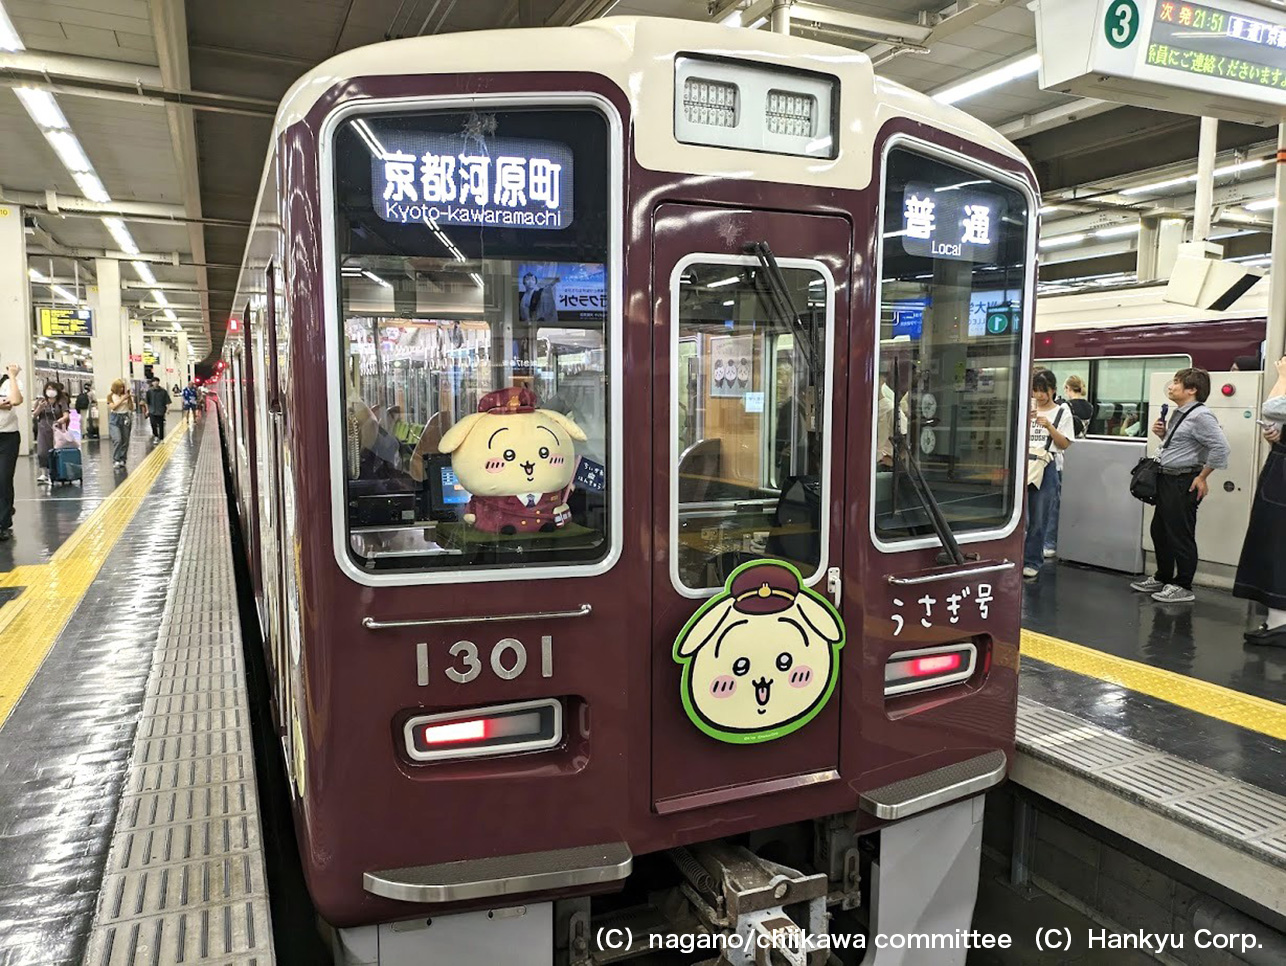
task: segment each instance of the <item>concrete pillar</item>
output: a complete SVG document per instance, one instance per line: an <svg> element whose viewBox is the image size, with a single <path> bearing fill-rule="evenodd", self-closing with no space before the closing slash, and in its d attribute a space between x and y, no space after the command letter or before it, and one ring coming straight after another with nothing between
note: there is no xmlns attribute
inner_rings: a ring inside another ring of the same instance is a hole
<svg viewBox="0 0 1286 966"><path fill-rule="evenodd" d="M180 372L177 381L181 388L186 385L192 378L192 371L191 350L185 330L177 333L178 356Z"/></svg>
<svg viewBox="0 0 1286 966"><path fill-rule="evenodd" d="M1203 116L1200 127L1198 169L1193 226L1193 242L1206 242L1210 232L1213 207L1214 170L1217 147L1218 119Z"/></svg>
<svg viewBox="0 0 1286 966"><path fill-rule="evenodd" d="M126 379L140 381L144 379L144 364L143 359L145 338L143 324L140 320L130 319L128 326L128 349L130 361L130 375Z"/></svg>
<svg viewBox="0 0 1286 966"><path fill-rule="evenodd" d="M24 390L24 403L17 410L22 443L19 452L28 453L31 445L30 408L34 390L32 345L33 317L30 305L30 288L22 211L17 206L0 204L0 368L15 363L21 367L20 379Z"/></svg>
<svg viewBox="0 0 1286 966"><path fill-rule="evenodd" d="M1271 246L1270 293L1270 306L1266 336L1265 359L1265 374L1272 373L1275 363L1286 351L1286 124L1280 124L1276 159L1275 196L1277 203L1273 213L1273 229Z"/></svg>
<svg viewBox="0 0 1286 966"><path fill-rule="evenodd" d="M94 333L89 342L93 359L93 385L99 413L99 433L105 440L109 433L109 415L106 402L112 383L119 378L127 378L128 370L127 319L121 303L120 262L112 259L97 259L94 265L98 285L89 289L89 302L94 314Z"/></svg>
<svg viewBox="0 0 1286 966"><path fill-rule="evenodd" d="M770 28L772 32L785 35L789 35L791 31L790 18L790 8L793 0L774 0L770 12Z"/></svg>

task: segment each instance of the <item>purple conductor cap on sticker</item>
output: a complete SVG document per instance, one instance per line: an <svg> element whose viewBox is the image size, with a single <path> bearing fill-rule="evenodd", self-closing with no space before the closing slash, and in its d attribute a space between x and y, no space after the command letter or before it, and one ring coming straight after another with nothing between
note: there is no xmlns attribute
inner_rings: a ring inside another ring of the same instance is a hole
<svg viewBox="0 0 1286 966"><path fill-rule="evenodd" d="M785 611L793 605L800 592L799 582L794 572L780 564L767 563L747 568L735 577L730 588L735 610L748 614L767 614Z"/></svg>

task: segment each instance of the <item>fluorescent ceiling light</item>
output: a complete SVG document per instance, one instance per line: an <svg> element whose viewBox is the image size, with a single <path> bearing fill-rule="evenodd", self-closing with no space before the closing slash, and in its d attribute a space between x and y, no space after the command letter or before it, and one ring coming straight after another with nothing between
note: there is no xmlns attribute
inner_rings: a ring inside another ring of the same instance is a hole
<svg viewBox="0 0 1286 966"><path fill-rule="evenodd" d="M1120 191L1122 195L1130 196L1140 194L1153 192L1194 182L1198 179L1195 174L1130 188Z"/></svg>
<svg viewBox="0 0 1286 966"><path fill-rule="evenodd" d="M102 221L121 250L130 255L139 255L139 249L122 219L117 217L104 217Z"/></svg>
<svg viewBox="0 0 1286 966"><path fill-rule="evenodd" d="M168 300L163 291L154 288L151 293L155 302L163 308L168 308L169 304Z"/></svg>
<svg viewBox="0 0 1286 966"><path fill-rule="evenodd" d="M1269 163L1268 159L1253 159L1214 169L1214 176L1225 176L1261 167Z"/></svg>
<svg viewBox="0 0 1286 966"><path fill-rule="evenodd" d="M741 280L740 276L733 276L724 279L708 283L707 288L717 288L737 283Z"/></svg>
<svg viewBox="0 0 1286 966"><path fill-rule="evenodd" d="M99 178L94 172L84 171L73 172L73 177L85 198L96 203L105 204L110 202L111 198Z"/></svg>
<svg viewBox="0 0 1286 966"><path fill-rule="evenodd" d="M172 322L172 328L177 331L182 331L182 326L177 320L177 316ZM172 311L169 315L173 315Z"/></svg>
<svg viewBox="0 0 1286 966"><path fill-rule="evenodd" d="M1040 54L1033 53L945 89L932 96L939 103L951 105L1004 85L1037 72L1041 63Z"/></svg>
<svg viewBox="0 0 1286 966"><path fill-rule="evenodd" d="M1277 203L1276 198L1267 198L1248 203L1242 206L1248 211L1258 211L1270 209L1276 207Z"/></svg>
<svg viewBox="0 0 1286 966"><path fill-rule="evenodd" d="M46 131L46 138L54 149L68 171L74 173L78 171L93 171L93 167L75 135L69 129L59 131Z"/></svg>
<svg viewBox="0 0 1286 966"><path fill-rule="evenodd" d="M1042 238L1039 243L1039 248L1051 248L1064 246L1078 243L1085 240L1087 236L1083 233L1074 233L1048 237L1050 238Z"/></svg>
<svg viewBox="0 0 1286 966"><path fill-rule="evenodd" d="M1093 232L1094 236L1102 238L1119 237L1136 234L1140 231L1140 225L1136 224L1130 224L1114 226L1097 230Z"/></svg>
<svg viewBox="0 0 1286 966"><path fill-rule="evenodd" d="M0 50L15 52L25 50L25 45L18 34L2 3L0 3Z"/></svg>
<svg viewBox="0 0 1286 966"><path fill-rule="evenodd" d="M1215 241L1252 234L1260 233L1254 229L1242 229L1223 233L1216 235L1210 235L1207 240L1210 241Z"/></svg>
<svg viewBox="0 0 1286 966"><path fill-rule="evenodd" d="M69 124L52 94L47 91L30 88L19 87L13 90L34 122L44 131L69 130Z"/></svg>
<svg viewBox="0 0 1286 966"><path fill-rule="evenodd" d="M172 322L178 327L177 322L177 316L172 309L166 308L163 314L163 317Z"/></svg>
<svg viewBox="0 0 1286 966"><path fill-rule="evenodd" d="M153 285L157 284L154 274L147 263L139 261L133 261L131 264L141 281L149 285Z"/></svg>
<svg viewBox="0 0 1286 966"><path fill-rule="evenodd" d="M743 27L743 11L740 9L735 9L720 21L721 25L733 27Z"/></svg>
<svg viewBox="0 0 1286 966"><path fill-rule="evenodd" d="M34 268L29 268L29 277L34 281L42 283L47 283L50 279Z"/></svg>
<svg viewBox="0 0 1286 966"><path fill-rule="evenodd" d="M727 300L721 304L725 307L731 306L735 304L735 300Z"/></svg>
<svg viewBox="0 0 1286 966"><path fill-rule="evenodd" d="M1040 206L1039 214L1047 214L1056 211L1062 210L1064 206L1053 204Z"/></svg>
<svg viewBox="0 0 1286 966"><path fill-rule="evenodd" d="M373 281L385 288L392 289L393 285L381 277L370 271L365 270L361 273L372 281Z"/></svg>

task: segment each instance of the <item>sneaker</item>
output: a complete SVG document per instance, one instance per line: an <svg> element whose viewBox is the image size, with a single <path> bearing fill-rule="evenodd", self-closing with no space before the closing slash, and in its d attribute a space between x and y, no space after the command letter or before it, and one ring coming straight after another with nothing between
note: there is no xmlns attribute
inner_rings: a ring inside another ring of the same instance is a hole
<svg viewBox="0 0 1286 966"><path fill-rule="evenodd" d="M7 541L12 539L13 533L12 528L0 528L0 541Z"/></svg>
<svg viewBox="0 0 1286 966"><path fill-rule="evenodd" d="M1047 548L1043 550L1043 555L1045 559L1050 559L1055 558L1057 553L1056 549L1052 548Z"/></svg>
<svg viewBox="0 0 1286 966"><path fill-rule="evenodd" d="M1131 589L1141 593L1146 593L1151 594L1161 591L1165 585L1154 577L1149 576L1130 584Z"/></svg>
<svg viewBox="0 0 1286 966"><path fill-rule="evenodd" d="M49 484L51 480L48 474L42 473L37 476L37 484Z"/></svg>
<svg viewBox="0 0 1286 966"><path fill-rule="evenodd" d="M1161 603L1182 603L1195 601L1195 594L1190 590L1174 584L1166 584L1162 590L1151 595L1153 599Z"/></svg>
<svg viewBox="0 0 1286 966"><path fill-rule="evenodd" d="M1023 576L1026 578L1034 578L1038 576L1039 572L1037 568L1028 566L1025 566L1022 571Z"/></svg>

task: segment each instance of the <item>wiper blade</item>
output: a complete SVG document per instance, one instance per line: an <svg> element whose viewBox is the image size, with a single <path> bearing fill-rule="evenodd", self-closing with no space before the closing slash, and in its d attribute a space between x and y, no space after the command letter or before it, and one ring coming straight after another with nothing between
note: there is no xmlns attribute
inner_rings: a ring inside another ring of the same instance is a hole
<svg viewBox="0 0 1286 966"><path fill-rule="evenodd" d="M811 324L806 326L795 307L787 284L773 252L767 242L759 241L746 245L746 251L755 256L760 265L768 297L765 301L777 316L779 322L783 323L796 335L796 342L804 359L808 373L810 386L814 384L816 371L816 348Z"/></svg>
<svg viewBox="0 0 1286 966"><path fill-rule="evenodd" d="M949 560L943 561L960 565L966 563L966 558L947 521L941 507L928 484L918 460L913 456L905 434L901 429L900 409L901 402L900 381L900 365L895 361L893 369L894 414L892 431L894 475L892 485L895 501L898 489L899 469L905 463L907 476L919 502L928 515L935 532Z"/></svg>

